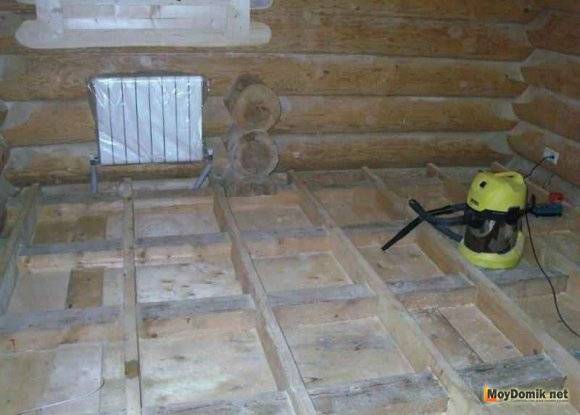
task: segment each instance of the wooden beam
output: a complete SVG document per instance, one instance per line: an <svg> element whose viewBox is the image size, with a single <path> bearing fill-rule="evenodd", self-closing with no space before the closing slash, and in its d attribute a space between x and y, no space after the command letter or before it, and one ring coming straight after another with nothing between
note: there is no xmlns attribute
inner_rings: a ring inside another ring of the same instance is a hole
<svg viewBox="0 0 580 415"><path fill-rule="evenodd" d="M371 413L376 413L379 409L385 413L443 413L447 411L448 398L446 393L431 373L422 372L422 373L400 375L329 386L310 386L309 391L315 406L319 413Z"/></svg>
<svg viewBox="0 0 580 415"><path fill-rule="evenodd" d="M347 301L370 298L374 296L367 286L361 284L345 285L324 287L320 287L313 289L301 289L277 292L268 295L268 299L270 306L275 308L316 303Z"/></svg>
<svg viewBox="0 0 580 415"><path fill-rule="evenodd" d="M128 415L136 415L141 414L142 402L141 370L140 363L139 336L141 322L137 310L138 297L137 292L135 258L135 242L133 192L131 180L126 178L123 182L121 190L124 202L123 227L123 314L124 340L124 366L125 376L126 410Z"/></svg>
<svg viewBox="0 0 580 415"><path fill-rule="evenodd" d="M555 363L557 368L567 377L571 398L571 402L576 408L580 407L580 363L538 324L525 314L507 295L480 270L465 260L448 240L432 229L423 228L418 231L428 234L420 239L420 246L433 259L441 261L451 261L459 272L463 272L478 289L477 305L486 316L506 335L523 354L530 355L543 352Z"/></svg>
<svg viewBox="0 0 580 415"><path fill-rule="evenodd" d="M263 327L258 327L266 355L271 366L279 388L286 389L289 395L294 410L300 414L315 414L316 412L307 392L302 378L289 346L269 304L266 291L260 279L250 256L240 234L240 230L227 199L223 188L214 182L212 186L214 190L216 215L221 225L228 233L232 241L232 260L237 271L244 280L246 287L252 295Z"/></svg>
<svg viewBox="0 0 580 415"><path fill-rule="evenodd" d="M507 145L505 133L460 133L456 132L434 133L419 133L398 133L278 135L273 136L280 158L278 171L285 171L289 169L304 170L339 169L360 168L363 164L374 168L387 167L419 167L433 161L440 165L455 165L460 157L463 165L485 165L495 161L507 161L513 156ZM16 184L42 183L46 184L77 183L88 182L89 176L88 156L97 152L95 143L83 143L13 148L6 171L7 179ZM143 166L139 165L116 167L114 173L103 175L102 179L118 180L124 177L143 178L142 170L147 172L147 179L170 177L189 178L198 174L200 165L196 163L182 165L178 168L162 165ZM333 158L324 156L327 151L333 154Z"/></svg>
<svg viewBox="0 0 580 415"><path fill-rule="evenodd" d="M478 98L434 98L351 96L289 96L281 98L283 115L271 133L348 133L430 131L465 132L503 131L514 127L516 120L509 101L504 99ZM93 116L89 108L88 100L71 101L7 102L8 114L0 130L8 143L13 147L96 141ZM229 129L232 121L221 97L210 97L204 106L204 136L225 134Z"/></svg>
<svg viewBox="0 0 580 415"><path fill-rule="evenodd" d="M188 72L195 68L196 73L205 76L211 84L210 95L219 97L225 95L239 73L248 73L258 76L279 95L380 95L514 97L523 92L526 86L522 81L516 63L492 62L430 58L409 58L370 56L291 54L226 53L170 53L110 54L99 52L83 53L83 59L72 53L46 56L40 55L0 55L0 64L4 68L0 81L0 99L7 101L29 101L46 100L87 99L87 79L99 73L134 73L155 71Z"/></svg>
<svg viewBox="0 0 580 415"><path fill-rule="evenodd" d="M192 415L215 414L257 413L258 414L262 413L281 414L290 411L288 395L284 392L275 391L262 393L249 397L227 400L218 400L164 405L155 407L147 407L143 409L143 415L171 415L188 414Z"/></svg>
<svg viewBox="0 0 580 415"><path fill-rule="evenodd" d="M515 358L494 363L484 363L467 367L460 370L461 375L477 395L483 398L483 389L485 385L498 388L511 388L513 387L535 389L533 388L556 389L564 388L565 378L549 359L545 356L541 354L539 355L527 356Z"/></svg>
<svg viewBox="0 0 580 415"><path fill-rule="evenodd" d="M15 287L19 272L17 268L18 256L22 246L30 245L36 224L37 210L37 203L39 195L39 187L35 184L34 186L24 189L20 197L20 202L18 216L13 226L10 234L0 254L0 315L7 311L13 291Z"/></svg>
<svg viewBox="0 0 580 415"><path fill-rule="evenodd" d="M280 4L274 3L271 10L278 14L290 14L307 10L311 13L366 16L423 17L435 17L447 19L475 20L497 22L528 22L537 12L541 5L522 0L515 0L508 3L501 0L491 0L483 4L475 0L456 0L448 1L441 5L434 4L428 0L396 0L380 5L371 0L356 1L348 0L331 1L327 0L318 1L314 4L304 0L288 0ZM0 11L10 11L24 13L34 13L34 0L24 0L20 3L15 0L6 0L0 6ZM568 0L550 0L550 7L563 6Z"/></svg>
<svg viewBox="0 0 580 415"><path fill-rule="evenodd" d="M533 321L494 283L480 270L464 259L450 241L431 228L423 227L417 230L417 241L421 249L445 272L462 272L478 289L477 305L481 310L514 344L524 354L536 354L544 351L556 364L558 369L568 377L572 398L572 404L576 407L580 406L580 363L573 357L538 324ZM382 180L375 174L367 169L366 171L376 184L379 191L393 195ZM414 216L413 212L408 208L409 217Z"/></svg>
<svg viewBox="0 0 580 415"><path fill-rule="evenodd" d="M518 117L522 120L548 130L580 143L580 101L560 96L544 89L530 87L513 105L514 111Z"/></svg>
<svg viewBox="0 0 580 415"><path fill-rule="evenodd" d="M517 153L531 161L536 163L541 161L543 157L544 148L548 146L559 153L559 159L557 164L546 162L542 163L542 167L577 185L580 185L580 169L577 168L577 164L580 157L580 144L553 133L538 128L526 123L520 123L515 129L511 131L508 140L510 147Z"/></svg>
<svg viewBox="0 0 580 415"><path fill-rule="evenodd" d="M528 33L528 38L534 47L541 49L545 49L567 54L571 54L580 55L580 27L578 24L577 16L563 13L554 12L550 12L541 19L529 26Z"/></svg>
<svg viewBox="0 0 580 415"><path fill-rule="evenodd" d="M252 298L246 294L223 297L199 298L177 301L169 301L141 304L139 308L139 314L143 320L163 320L175 318L179 316L192 316L196 314L207 314L224 313L241 310L254 310L254 304Z"/></svg>
<svg viewBox="0 0 580 415"><path fill-rule="evenodd" d="M5 314L0 317L0 333L11 333L34 330L46 330L66 328L104 324L114 322L120 315L120 307L109 306L107 307L100 307L80 309L52 310L37 312L29 312L22 314Z"/></svg>
<svg viewBox="0 0 580 415"><path fill-rule="evenodd" d="M426 279L412 280L391 281L387 283L389 288L406 307L411 309L420 308L447 307L474 303L476 298L476 288L467 280L461 275L446 275L442 277L435 277Z"/></svg>
<svg viewBox="0 0 580 415"><path fill-rule="evenodd" d="M538 87L542 87L571 98L580 99L580 57L566 55L545 50L536 50L523 65L521 70L525 80L528 84Z"/></svg>
<svg viewBox="0 0 580 415"><path fill-rule="evenodd" d="M357 283L366 283L378 295L378 316L404 353L416 371L421 371L429 369L437 373L441 382L446 388L452 401L465 413L470 412L479 413L481 409L476 398L468 389L457 373L451 366L432 342L423 332L417 323L358 250L342 229L338 227L328 212L312 193L302 179L294 172L290 172L289 176L301 195L303 208L313 223L321 223L334 240L334 248L335 254L351 278Z"/></svg>
<svg viewBox="0 0 580 415"><path fill-rule="evenodd" d="M520 61L527 57L532 50L525 33L525 26L516 24L489 24L475 21L410 19L372 15L356 15L352 13L340 16L315 12L305 17L302 11L294 13L278 12L273 8L255 13L256 19L268 25L272 32L272 40L267 44L255 47L229 48L228 51L245 51L271 53L311 53L366 54L410 56L457 57L492 60L503 60ZM32 53L30 50L17 43L7 30L5 40L0 43L0 52L4 54L11 53ZM204 50L199 48L156 47L145 49L152 52L179 51L190 52ZM111 48L107 50L113 53L142 52L144 48ZM51 54L55 52L50 50L39 52L33 49L33 53Z"/></svg>
<svg viewBox="0 0 580 415"><path fill-rule="evenodd" d="M280 161L278 171L295 170L323 170L360 168L366 165L374 168L387 167L418 167L436 159L439 165L455 165L460 157L462 165L480 165L485 160L509 160L511 155L503 133L415 133L345 134L299 135L282 135L274 137L278 150ZM333 157L328 157L324 155L332 153Z"/></svg>

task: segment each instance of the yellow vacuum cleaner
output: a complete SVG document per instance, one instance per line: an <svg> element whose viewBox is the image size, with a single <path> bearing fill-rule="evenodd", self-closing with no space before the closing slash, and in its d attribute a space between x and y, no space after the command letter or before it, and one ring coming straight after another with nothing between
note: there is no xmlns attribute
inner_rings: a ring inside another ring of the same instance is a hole
<svg viewBox="0 0 580 415"><path fill-rule="evenodd" d="M537 205L533 197L531 204L527 204L527 187L521 174L511 171L498 173L490 172L481 172L476 175L470 187L466 203L446 206L434 210L426 211L415 199L409 200L409 205L419 215L382 247L384 252L424 221L429 223L445 235L459 243L459 251L470 262L480 267L490 269L508 269L518 265L523 255L524 237L522 230L522 219L528 212L538 216L562 216L562 204L551 204ZM464 235L460 235L453 231L451 227L465 225ZM440 217L462 211L462 215L448 218Z"/></svg>

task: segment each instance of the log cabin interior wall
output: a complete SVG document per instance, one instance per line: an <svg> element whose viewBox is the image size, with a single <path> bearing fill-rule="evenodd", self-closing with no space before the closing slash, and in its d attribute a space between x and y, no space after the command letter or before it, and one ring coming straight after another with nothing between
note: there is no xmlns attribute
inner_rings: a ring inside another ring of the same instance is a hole
<svg viewBox="0 0 580 415"><path fill-rule="evenodd" d="M136 48L69 50L30 50L18 44L13 35L22 21L33 16L34 8L11 1L1 2L0 57L0 97L3 122L0 132L12 150L7 175L15 184L85 182L88 176L88 156L95 153L93 120L88 106L86 83L88 76L109 72L174 71L201 73L211 80L211 91L205 110L205 135L217 138L226 132L231 122L222 97L240 73L258 74L282 99L283 115L272 134L280 154L279 170L303 170L369 167L413 167L436 161L440 165L482 165L513 156L510 147L527 159L538 161L545 142L560 152L560 163L553 171L578 184L578 170L571 167L578 155L578 89L579 57L578 6L574 1L558 0L379 1L326 0L312 3L301 0L275 1L271 9L253 12L253 19L267 23L272 28L272 40L264 46L228 49ZM145 174L184 176L195 174L200 166L160 167ZM118 177L136 172L126 168L110 173Z"/></svg>

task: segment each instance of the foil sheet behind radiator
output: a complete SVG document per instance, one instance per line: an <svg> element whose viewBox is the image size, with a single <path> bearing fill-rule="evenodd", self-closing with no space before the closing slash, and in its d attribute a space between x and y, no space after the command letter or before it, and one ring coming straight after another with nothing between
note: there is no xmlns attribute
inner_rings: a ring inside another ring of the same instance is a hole
<svg viewBox="0 0 580 415"><path fill-rule="evenodd" d="M120 165L150 163L173 163L199 161L203 159L204 153L202 130L202 110L204 95L204 78L200 76L174 75L167 76L100 76L91 79L89 86L92 97L92 106L96 122L99 165Z"/></svg>

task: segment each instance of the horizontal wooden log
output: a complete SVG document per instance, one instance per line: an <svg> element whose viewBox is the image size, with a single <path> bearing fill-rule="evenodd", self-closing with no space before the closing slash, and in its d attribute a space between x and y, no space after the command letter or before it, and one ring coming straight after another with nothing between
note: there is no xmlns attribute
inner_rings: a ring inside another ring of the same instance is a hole
<svg viewBox="0 0 580 415"><path fill-rule="evenodd" d="M542 0L541 2L543 7L555 10L580 14L580 3L576 0ZM539 4L536 5L541 7Z"/></svg>
<svg viewBox="0 0 580 415"><path fill-rule="evenodd" d="M270 26L272 33L271 42L260 46L228 49L262 52L366 54L412 56L455 57L496 60L523 60L533 50L527 40L524 26L517 24L489 24L472 21L454 21L398 18L400 17L364 16L349 14L324 14L298 10L294 13L278 12L274 9L256 12L254 18ZM59 50L38 50L28 49L18 44L10 35L8 31L0 45L0 53L6 54L13 53L53 54ZM201 51L205 49L191 48L144 48L113 48L107 49L109 53L143 51Z"/></svg>
<svg viewBox="0 0 580 415"><path fill-rule="evenodd" d="M158 71L193 72L204 75L210 82L210 94L216 96L225 95L239 73L249 73L258 76L279 95L385 95L515 97L526 89L516 64L501 62L475 62L471 60L458 60L431 58L393 58L373 56L268 54L246 53L214 53L189 54L182 53L136 54L126 54L86 53L80 60L78 54L42 55L0 55L0 65L4 68L0 74L0 99L8 101L21 101L87 98L87 78L102 73L132 73Z"/></svg>
<svg viewBox="0 0 580 415"><path fill-rule="evenodd" d="M556 165L545 161L542 166L546 169L575 184L580 186L580 169L578 169L578 160L580 160L580 144L544 130L539 129L525 123L520 123L510 134L508 140L510 146L515 152L528 159L534 162L539 162L543 157L543 152L545 147L549 147L559 153L559 159Z"/></svg>
<svg viewBox="0 0 580 415"><path fill-rule="evenodd" d="M285 171L289 169L304 170L338 169L359 168L365 165L372 167L418 167L434 161L439 165L484 165L494 161L504 161L512 157L506 142L505 133L405 133L401 134L375 134L273 135L281 159L277 171ZM89 172L88 156L96 154L96 145L92 143L12 148L10 162L6 169L7 178L17 184L42 183L78 183L87 181ZM148 179L163 177L192 177L199 173L201 166L197 163L172 165L141 165L108 167L102 169L102 178L112 180L128 177Z"/></svg>
<svg viewBox="0 0 580 415"><path fill-rule="evenodd" d="M489 0L482 2L475 0L449 0L441 2L435 2L431 0L391 0L378 2L373 0L356 1L352 0L325 0L314 2L303 0L287 0L283 2L274 2L272 9L278 13L302 12L306 10L311 13L332 14L343 14L365 16L422 17L434 17L446 19L477 20L511 22L528 22L541 9L539 4L525 0ZM24 13L34 13L34 0L26 0L20 3L15 0L5 0L0 5L0 11L10 11ZM551 0L551 3L560 3L569 2L574 0Z"/></svg>
<svg viewBox="0 0 580 415"><path fill-rule="evenodd" d="M291 169L302 170L356 169L365 166L373 168L390 167L419 167L436 160L438 165L483 165L494 159L509 159L511 155L505 144L505 137L504 133L492 134L442 133L408 133L406 134L366 134L362 135L332 134L317 136L298 136L288 135L275 137L280 159L278 169L283 171Z"/></svg>
<svg viewBox="0 0 580 415"><path fill-rule="evenodd" d="M542 50L536 50L525 63L521 69L526 82L537 87L542 87L571 98L580 99L580 57L568 55Z"/></svg>
<svg viewBox="0 0 580 415"><path fill-rule="evenodd" d="M557 95L545 89L530 87L513 105L514 111L520 119L529 123L546 129L563 136L580 142L580 100L575 100Z"/></svg>
<svg viewBox="0 0 580 415"><path fill-rule="evenodd" d="M510 130L515 124L515 117L508 100L498 99L383 97L371 97L349 96L340 97L320 96L282 96L282 117L271 132L311 133L340 132L367 132L390 131L394 132L413 131L489 131ZM87 101L7 102L8 114L0 131L11 146L20 146L95 141L94 120ZM204 132L206 136L227 133L232 120L220 97L210 97L204 108Z"/></svg>
<svg viewBox="0 0 580 415"><path fill-rule="evenodd" d="M541 49L545 49L563 53L580 55L580 20L578 16L564 13L551 12L543 18L531 25L528 31L528 38L534 47Z"/></svg>

